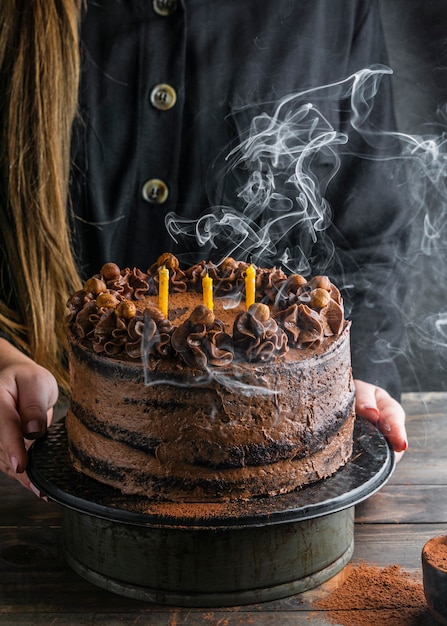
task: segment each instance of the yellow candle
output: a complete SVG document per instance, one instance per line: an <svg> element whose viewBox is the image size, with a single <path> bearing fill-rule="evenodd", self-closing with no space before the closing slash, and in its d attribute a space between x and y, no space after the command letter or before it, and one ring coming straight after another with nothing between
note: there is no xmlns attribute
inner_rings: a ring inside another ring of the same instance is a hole
<svg viewBox="0 0 447 626"><path fill-rule="evenodd" d="M168 308L169 286L169 270L164 266L159 269L159 293L158 297L159 303L159 307L161 311L166 318L168 317Z"/></svg>
<svg viewBox="0 0 447 626"><path fill-rule="evenodd" d="M256 279L256 272L252 263L246 268L245 283L246 310L248 310L251 305L255 303Z"/></svg>
<svg viewBox="0 0 447 626"><path fill-rule="evenodd" d="M202 280L203 296L203 304L207 307L213 312L213 279L209 276L208 271Z"/></svg>

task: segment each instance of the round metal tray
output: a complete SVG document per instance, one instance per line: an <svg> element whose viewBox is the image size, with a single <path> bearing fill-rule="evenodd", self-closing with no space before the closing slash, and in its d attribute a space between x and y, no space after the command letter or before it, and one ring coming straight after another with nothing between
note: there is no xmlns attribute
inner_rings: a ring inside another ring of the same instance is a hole
<svg viewBox="0 0 447 626"><path fill-rule="evenodd" d="M109 520L144 526L229 527L267 525L310 519L332 513L357 504L377 491L390 478L395 466L394 456L382 434L370 422L357 418L354 430L354 446L351 460L331 477L288 494L265 498L257 498L249 501L188 503L174 503L149 500L139 496L124 496L118 491L79 473L73 468L69 455L64 420L60 421L51 428L45 438L36 441L31 449L28 473L33 483L45 494L57 502L74 510Z"/></svg>
<svg viewBox="0 0 447 626"><path fill-rule="evenodd" d="M182 503L159 502L136 496L124 496L116 490L78 473L71 464L63 420L54 425L44 439L36 441L31 450L28 474L33 483L44 493L64 507L64 544L67 560L73 569L93 584L122 595L152 602L182 606L224 606L254 603L284 597L314 588L339 572L352 557L354 536L354 507L380 489L391 476L395 466L394 455L384 438L374 426L361 418L355 424L353 454L351 460L331 477L289 494L238 502Z"/></svg>

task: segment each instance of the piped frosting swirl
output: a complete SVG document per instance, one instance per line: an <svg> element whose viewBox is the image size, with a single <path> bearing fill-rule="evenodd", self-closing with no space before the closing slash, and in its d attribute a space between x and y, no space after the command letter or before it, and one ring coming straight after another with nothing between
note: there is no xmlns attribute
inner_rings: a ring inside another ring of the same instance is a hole
<svg viewBox="0 0 447 626"><path fill-rule="evenodd" d="M235 351L245 357L251 362L265 361L269 361L276 357L284 355L288 350L286 333L280 328L277 323L270 315L270 310L267 305L260 303L256 303L251 305L248 311L239 314L234 322L233 337Z"/></svg>
<svg viewBox="0 0 447 626"><path fill-rule="evenodd" d="M233 352L231 348L231 337L225 332L223 322L216 320L212 311L201 304L193 310L189 318L173 331L171 343L173 348L186 365L195 369L206 370L209 366L222 367L229 365L233 359Z"/></svg>
<svg viewBox="0 0 447 626"><path fill-rule="evenodd" d="M175 256L166 252L145 272L137 268L120 268L114 263L105 264L99 273L86 281L84 289L73 294L67 304L69 311L67 319L70 332L79 342L97 353L103 353L111 357L144 361L178 357L181 362L192 368L225 367L235 360L262 362L283 358L289 349L316 348L328 338L339 335L345 327L342 298L339 291L326 276L316 276L309 280L298 274L286 275L280 268L256 268L256 304L248 311L236 307L232 324L227 326L205 306L196 307L198 294L202 291L202 278L207 274L213 279L214 297L244 302L244 282L247 263L229 258L217 265L203 261L182 270ZM169 319L165 318L157 307L158 273L162 266L169 270L169 289L171 301L175 299L175 294L195 294L196 301L190 296L189 304L169 312ZM187 318L182 314L195 307Z"/></svg>

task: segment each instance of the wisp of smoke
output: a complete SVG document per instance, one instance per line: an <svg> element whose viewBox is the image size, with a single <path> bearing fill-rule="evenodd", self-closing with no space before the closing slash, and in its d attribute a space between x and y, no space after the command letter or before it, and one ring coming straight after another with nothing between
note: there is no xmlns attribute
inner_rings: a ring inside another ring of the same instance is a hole
<svg viewBox="0 0 447 626"><path fill-rule="evenodd" d="M216 251L220 257L231 256L265 263L278 258L278 242L292 233L297 244L293 252L288 248L281 252L280 262L290 270L303 273L309 273L309 247L321 240L331 221L331 208L324 195L325 190L339 169L341 146L348 144L348 134L336 129L330 117L338 116L339 100L349 100L351 110L350 121L352 127L367 134L366 122L372 109L381 78L392 71L384 66L376 66L358 72L341 81L287 96L278 103L272 114L262 112L254 116L239 143L226 153L224 170L219 172L216 196L227 196L225 189L229 188L232 202L213 205L207 213L196 220L185 219L172 212L166 216L166 228L176 242L183 237L194 237L198 246ZM326 240L327 258L331 258L334 252L330 242Z"/></svg>
<svg viewBox="0 0 447 626"><path fill-rule="evenodd" d="M313 245L317 243L327 269L336 261L337 249L327 232L332 222L332 209L326 197L326 190L340 169L340 159L345 154L350 154L349 133L337 130L338 107L341 100L350 104L345 117L351 130L361 134L367 146L386 135L391 149L375 157L399 166L400 174L395 179L409 203L408 220L422 225L420 240L413 242L409 258L399 259L414 271L420 257L432 257L434 273L437 259L439 271L444 273L447 246L445 242L447 223L447 155L445 135L425 137L380 129L369 123L375 100L382 78L393 73L390 68L381 65L364 69L340 81L288 95L277 103L266 103L265 110L256 109L237 145L228 147L221 169L215 166L208 196L218 199L198 220L187 219L172 212L166 216L166 228L175 242L191 237L207 256L212 253L216 260L230 256L264 265L280 262L288 271L307 274L314 270L312 254ZM426 316L424 324L415 324L410 300L405 311L407 330L417 332L419 340L446 348L447 313L438 312ZM279 242L293 240L293 245L279 246ZM249 119L250 110L248 106L242 113ZM369 154L358 154L359 158L371 158ZM403 302L395 303L402 310Z"/></svg>

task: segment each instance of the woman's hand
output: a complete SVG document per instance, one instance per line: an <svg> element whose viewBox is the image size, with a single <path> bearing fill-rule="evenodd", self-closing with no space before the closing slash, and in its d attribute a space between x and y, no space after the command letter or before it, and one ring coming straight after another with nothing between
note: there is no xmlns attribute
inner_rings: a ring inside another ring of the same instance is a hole
<svg viewBox="0 0 447 626"><path fill-rule="evenodd" d="M53 409L58 397L58 387L55 379L51 373L34 362L6 340L0 337L0 470L22 482L27 488L36 493L36 489L30 482L25 472L28 461L27 451L34 440L44 435L52 419Z"/></svg>
<svg viewBox="0 0 447 626"><path fill-rule="evenodd" d="M356 394L356 410L357 414L375 424L389 442L396 454L396 459L400 460L408 446L405 424L405 413L403 407L383 389L372 384L364 382L359 380L355 380Z"/></svg>

